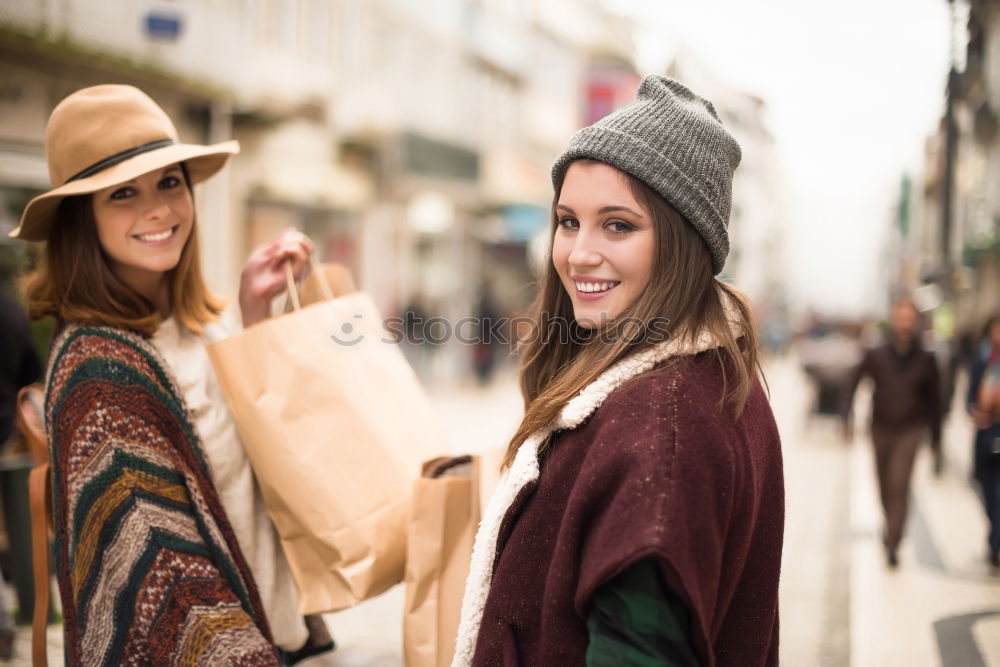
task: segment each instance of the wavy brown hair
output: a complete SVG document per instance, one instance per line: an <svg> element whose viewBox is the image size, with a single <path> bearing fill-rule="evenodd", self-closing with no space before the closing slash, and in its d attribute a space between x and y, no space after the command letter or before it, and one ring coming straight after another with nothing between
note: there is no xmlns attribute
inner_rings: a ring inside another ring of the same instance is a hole
<svg viewBox="0 0 1000 667"><path fill-rule="evenodd" d="M705 331L721 343L715 351L726 379L720 403L740 415L759 371L757 329L748 300L740 292L714 277L710 252L704 240L673 206L642 181L622 171L635 198L652 217L656 242L652 275L643 292L617 317L589 335L576 329L568 339L542 334L554 323L574 322L573 306L551 261L551 250L531 316L535 334L519 343L521 366L520 382L526 412L508 447L503 466L510 466L521 443L554 420L568 401L620 359L655 345L655 322L667 322L671 338L690 341ZM555 208L561 192L557 188L553 204L550 245L557 226ZM620 327L623 322L643 323L637 327ZM613 330L615 335L600 335Z"/></svg>
<svg viewBox="0 0 1000 667"><path fill-rule="evenodd" d="M163 321L153 303L115 275L99 240L92 204L92 194L66 197L60 204L47 242L36 268L19 281L29 317L34 320L52 315L60 326L72 323L120 328L150 337ZM177 266L169 274L172 315L188 329L200 333L204 324L217 319L225 303L207 288L201 271L196 215L190 235L183 249Z"/></svg>

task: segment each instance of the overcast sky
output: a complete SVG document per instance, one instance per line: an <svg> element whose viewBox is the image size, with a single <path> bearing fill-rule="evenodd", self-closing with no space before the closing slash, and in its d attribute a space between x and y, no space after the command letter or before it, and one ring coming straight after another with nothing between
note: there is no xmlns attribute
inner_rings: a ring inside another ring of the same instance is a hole
<svg viewBox="0 0 1000 667"><path fill-rule="evenodd" d="M606 0L607 7L644 19L638 45L640 69L659 73L678 49L698 59L721 82L764 98L786 178L786 262L790 294L796 302L846 314L874 312L884 295L877 281L882 248L904 171L919 175L925 138L934 131L942 116L949 55L949 10L947 0L846 0L837 3L794 0L657 0Z"/></svg>

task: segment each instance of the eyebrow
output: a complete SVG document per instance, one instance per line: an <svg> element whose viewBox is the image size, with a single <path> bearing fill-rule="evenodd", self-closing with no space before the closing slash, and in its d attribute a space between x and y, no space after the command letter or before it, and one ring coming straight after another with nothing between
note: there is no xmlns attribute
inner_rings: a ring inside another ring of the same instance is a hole
<svg viewBox="0 0 1000 667"><path fill-rule="evenodd" d="M598 214L603 214L618 211L623 211L639 217L644 217L642 214L628 207L620 205L607 205L598 210ZM555 207L563 209L572 214L576 214L572 208L564 204L560 203Z"/></svg>

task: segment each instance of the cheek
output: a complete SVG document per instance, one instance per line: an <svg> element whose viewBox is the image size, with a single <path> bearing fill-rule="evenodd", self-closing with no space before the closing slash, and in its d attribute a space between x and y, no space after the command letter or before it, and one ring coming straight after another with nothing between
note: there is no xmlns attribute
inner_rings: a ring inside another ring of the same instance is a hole
<svg viewBox="0 0 1000 667"><path fill-rule="evenodd" d="M645 256L645 261L642 267L640 279L643 287L650 282L652 276L653 270L654 259L651 254Z"/></svg>
<svg viewBox="0 0 1000 667"><path fill-rule="evenodd" d="M117 244L123 243L127 235L134 217L124 210L107 208L95 208L94 215L98 238L105 250L109 250Z"/></svg>
<svg viewBox="0 0 1000 667"><path fill-rule="evenodd" d="M551 256L553 265L561 277L566 273L567 269L568 258L572 250L572 244L562 237L557 232L552 241L552 251Z"/></svg>
<svg viewBox="0 0 1000 667"><path fill-rule="evenodd" d="M194 209L193 201L188 190L184 187L172 201L171 206L176 216L187 222L193 221Z"/></svg>
<svg viewBox="0 0 1000 667"><path fill-rule="evenodd" d="M627 266L629 275L637 291L641 290L650 280L653 269L655 248L652 239L652 234L647 237L637 238L635 243L628 246L620 256L623 266Z"/></svg>

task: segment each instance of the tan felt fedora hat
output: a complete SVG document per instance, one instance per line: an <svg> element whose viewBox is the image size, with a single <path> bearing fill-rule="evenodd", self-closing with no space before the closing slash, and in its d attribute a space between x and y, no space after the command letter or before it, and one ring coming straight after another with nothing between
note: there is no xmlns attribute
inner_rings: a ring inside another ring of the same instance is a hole
<svg viewBox="0 0 1000 667"><path fill-rule="evenodd" d="M53 189L31 200L23 211L19 227L9 234L14 238L39 241L47 239L59 204L64 197L89 193L133 179L145 173L179 162L185 163L192 185L205 180L222 168L230 156L239 152L238 141L229 141L210 146L179 144L176 129L167 115L149 96L133 86L108 84L84 88L63 99L52 112L47 126L45 147L49 172Z"/></svg>

